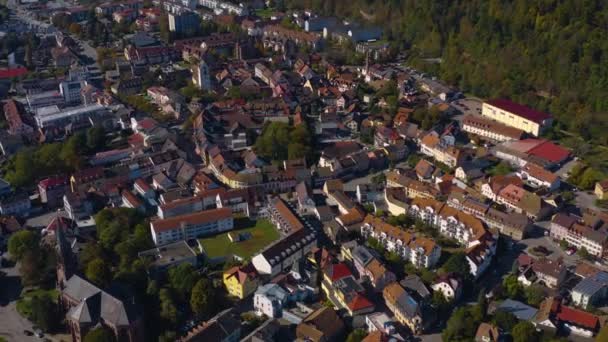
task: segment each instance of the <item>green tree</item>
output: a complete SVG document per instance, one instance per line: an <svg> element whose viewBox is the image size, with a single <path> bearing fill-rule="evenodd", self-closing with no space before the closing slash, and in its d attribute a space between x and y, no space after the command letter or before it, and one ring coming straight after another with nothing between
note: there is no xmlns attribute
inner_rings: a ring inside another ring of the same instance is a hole
<svg viewBox="0 0 608 342"><path fill-rule="evenodd" d="M115 338L113 334L108 330L102 327L101 327L90 330L85 336L83 342L114 342Z"/></svg>
<svg viewBox="0 0 608 342"><path fill-rule="evenodd" d="M106 134L105 129L101 126L97 125L87 130L86 136L86 140L87 148L91 151L97 151L103 148L105 145Z"/></svg>
<svg viewBox="0 0 608 342"><path fill-rule="evenodd" d="M101 287L104 288L108 286L112 280L112 275L110 267L106 261L98 258L93 260L88 263L86 269L85 274L88 280Z"/></svg>
<svg viewBox="0 0 608 342"><path fill-rule="evenodd" d="M198 280L194 286L192 290L190 301L191 308L194 313L200 317L206 318L213 311L214 297L214 291L212 285L208 279L203 278Z"/></svg>
<svg viewBox="0 0 608 342"><path fill-rule="evenodd" d="M446 262L442 267L443 271L447 273L455 273L459 275L464 278L470 277L470 267L465 254L461 252L454 254L450 256Z"/></svg>
<svg viewBox="0 0 608 342"><path fill-rule="evenodd" d="M53 331L54 329L58 327L60 314L57 306L49 296L34 296L31 300L31 313L30 320L37 326L44 331L47 332Z"/></svg>
<svg viewBox="0 0 608 342"><path fill-rule="evenodd" d="M539 337L533 324L527 321L521 321L514 326L511 332L512 337L514 342L534 342L538 341Z"/></svg>
<svg viewBox="0 0 608 342"><path fill-rule="evenodd" d="M176 324L178 319L178 313L176 304L168 289L164 288L159 291L160 311L160 317L172 325Z"/></svg>
<svg viewBox="0 0 608 342"><path fill-rule="evenodd" d="M460 307L455 310L447 322L446 327L442 333L442 337L444 341L460 341L469 340L473 338L480 322L475 320L471 313L470 309L466 307Z"/></svg>
<svg viewBox="0 0 608 342"><path fill-rule="evenodd" d="M192 265L188 263L184 263L177 266L171 267L168 272L168 278L170 286L174 290L178 297L185 300L185 299L189 298L191 292L197 282L201 277L196 271L196 270Z"/></svg>
<svg viewBox="0 0 608 342"><path fill-rule="evenodd" d="M544 290L542 286L535 284L534 284L524 289L525 298L527 303L532 306L538 307L543 300L545 299L546 295Z"/></svg>
<svg viewBox="0 0 608 342"><path fill-rule="evenodd" d="M518 322L518 320L512 313L500 310L495 313L493 320L493 323L496 325L504 331L511 331L513 328Z"/></svg>
<svg viewBox="0 0 608 342"><path fill-rule="evenodd" d="M514 299L520 299L523 295L523 289L522 285L518 282L517 277L516 275L508 275L503 281L503 286L508 297Z"/></svg>
<svg viewBox="0 0 608 342"><path fill-rule="evenodd" d="M347 337L346 342L361 342L367 335L367 331L363 329L354 329Z"/></svg>
<svg viewBox="0 0 608 342"><path fill-rule="evenodd" d="M15 233L9 238L8 245L8 250L12 257L18 261L22 259L27 252L34 252L40 250L40 236L32 231L26 230L22 230Z"/></svg>

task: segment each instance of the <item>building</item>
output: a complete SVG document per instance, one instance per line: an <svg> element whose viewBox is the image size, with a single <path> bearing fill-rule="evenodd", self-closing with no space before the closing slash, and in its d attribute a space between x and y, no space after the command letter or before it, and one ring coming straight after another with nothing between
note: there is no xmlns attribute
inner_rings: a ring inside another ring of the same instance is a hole
<svg viewBox="0 0 608 342"><path fill-rule="evenodd" d="M80 104L82 99L81 98L81 91L86 82L78 80L73 81L64 81L59 84L60 93L63 97L66 104L71 105Z"/></svg>
<svg viewBox="0 0 608 342"><path fill-rule="evenodd" d="M188 11L181 11L177 13L169 13L168 15L169 31L178 33L186 35L186 36L194 34L199 31L200 27L200 18L196 12Z"/></svg>
<svg viewBox="0 0 608 342"><path fill-rule="evenodd" d="M595 194L599 200L607 200L608 198L608 179L604 180L596 183L594 193L595 191Z"/></svg>
<svg viewBox="0 0 608 342"><path fill-rule="evenodd" d="M479 325L475 337L475 342L499 342L503 341L503 337L498 327L492 324L483 322Z"/></svg>
<svg viewBox="0 0 608 342"><path fill-rule="evenodd" d="M153 242L158 246L173 242L180 240L195 238L202 236L228 231L233 229L233 217L230 208L217 208L178 216L165 219L158 219L151 222L150 226Z"/></svg>
<svg viewBox="0 0 608 342"><path fill-rule="evenodd" d="M196 240L192 240L186 241L183 240L168 244L138 253L139 258L147 258L150 262L150 268L153 273L157 273L164 272L171 267L186 263L193 265L195 268L199 266L199 255L202 249Z"/></svg>
<svg viewBox="0 0 608 342"><path fill-rule="evenodd" d="M286 275L281 275L271 280L271 282L257 288L253 300L253 306L256 312L260 315L264 315L270 318L278 318L282 317L283 309L292 304L304 301L311 297L314 292L312 288L295 280L290 274Z"/></svg>
<svg viewBox="0 0 608 342"><path fill-rule="evenodd" d="M522 187L510 183L499 192L496 198L496 202L499 204L503 204L509 209L521 214L522 213L526 214L531 220L540 220L546 217L551 213L552 209L544 200L537 195L531 192L526 190Z"/></svg>
<svg viewBox="0 0 608 342"><path fill-rule="evenodd" d="M99 325L108 329L114 336L116 340L131 341L144 341L143 322L137 306L133 303L133 299L124 300L99 288L77 275L73 275L66 283L61 293L60 300L61 307L66 311L66 320L74 341L82 341L88 331L95 328Z"/></svg>
<svg viewBox="0 0 608 342"><path fill-rule="evenodd" d="M515 141L510 141L504 142L494 148L493 153L499 158L507 161L518 168L522 168L529 162L531 162L548 169L561 165L571 158L572 154L569 150L548 140L542 139L530 139L532 138Z"/></svg>
<svg viewBox="0 0 608 342"><path fill-rule="evenodd" d="M532 229L533 225L532 221L524 214L511 213L507 213L490 207L485 214L483 220L489 228L497 230L502 234L516 240L521 240L525 238Z"/></svg>
<svg viewBox="0 0 608 342"><path fill-rule="evenodd" d="M0 199L0 214L10 216L10 215L19 216L27 216L31 209L31 202L30 198L27 193L23 192L18 192L20 193L11 194L4 197Z"/></svg>
<svg viewBox="0 0 608 342"><path fill-rule="evenodd" d="M20 103L12 99L10 99L4 103L3 107L5 119L9 126L8 130L10 134L15 135L28 135L33 133L34 129L30 124L25 123L23 119L25 114Z"/></svg>
<svg viewBox="0 0 608 342"><path fill-rule="evenodd" d="M523 130L502 124L498 122L479 116L473 115L466 115L462 121L462 129L463 131L496 141L500 141L519 140L523 138L524 134Z"/></svg>
<svg viewBox="0 0 608 342"><path fill-rule="evenodd" d="M433 291L441 293L445 299L450 300L458 300L462 294L463 288L463 283L456 275L452 274L447 274L439 277L431 286Z"/></svg>
<svg viewBox="0 0 608 342"><path fill-rule="evenodd" d="M602 259L606 253L606 249L608 245L608 232L606 228L603 224L594 226L587 225L581 218L563 213L558 213L552 218L550 226L550 235L552 239L559 242L564 240L568 245L573 246L579 249L585 248L589 254Z"/></svg>
<svg viewBox="0 0 608 342"><path fill-rule="evenodd" d="M69 124L86 123L91 126L90 120L99 118L108 112L103 105L97 104L90 105L85 105L61 109L57 106L37 108L35 117L36 123L39 128L56 127L60 127Z"/></svg>
<svg viewBox="0 0 608 342"><path fill-rule="evenodd" d="M259 278L257 272L251 263L249 263L244 266L235 266L223 272L223 283L229 295L242 299L246 298L250 295L257 289L259 282Z"/></svg>
<svg viewBox="0 0 608 342"><path fill-rule="evenodd" d="M572 335L577 335L589 339L599 332L602 324L602 318L593 314L566 306L557 298L549 297L541 303L538 311L534 317L533 322L536 326L553 330L561 330Z"/></svg>
<svg viewBox="0 0 608 342"><path fill-rule="evenodd" d="M603 304L608 295L608 273L601 271L593 275L585 278L574 287L571 293L572 302L574 305L586 308L591 305Z"/></svg>
<svg viewBox="0 0 608 342"><path fill-rule="evenodd" d="M296 336L298 340L314 342L323 342L336 340L343 335L345 328L344 323L333 309L325 306L324 305L304 318L301 323L296 326Z"/></svg>
<svg viewBox="0 0 608 342"><path fill-rule="evenodd" d="M198 65L195 66L192 71L192 81L199 89L207 91L211 90L211 80L209 68L208 64L203 60L201 60Z"/></svg>
<svg viewBox="0 0 608 342"><path fill-rule="evenodd" d="M272 223L281 231L285 232L289 232L296 231L302 229L304 225L298 216L293 212L288 204L284 200L279 197L276 197L270 201L268 211L269 217Z"/></svg>
<svg viewBox="0 0 608 342"><path fill-rule="evenodd" d="M337 264L329 264L323 271L323 279L321 283L321 287L327 297L335 306L345 310L350 316L354 316L369 313L374 310L374 305L365 296L365 288L359 284L353 275L349 267L343 263Z"/></svg>
<svg viewBox="0 0 608 342"><path fill-rule="evenodd" d="M561 183L560 179L558 175L552 172L547 170L542 167L535 164L529 162L517 172L518 176L532 186L537 188L542 187L546 188L552 191L559 189Z"/></svg>
<svg viewBox="0 0 608 342"><path fill-rule="evenodd" d="M457 167L464 160L464 155L460 149L452 145L447 144L441 139L440 139L436 133L432 132L423 137L420 144L420 152L433 158L437 161L442 163L452 168Z"/></svg>
<svg viewBox="0 0 608 342"><path fill-rule="evenodd" d="M241 337L241 324L240 317L231 309L226 309L207 321L201 323L187 332L186 336L179 339L176 341L185 342L204 342L208 341L227 342L238 342Z"/></svg>
<svg viewBox="0 0 608 342"><path fill-rule="evenodd" d="M259 274L266 275L275 276L284 270L289 268L297 261L303 258L316 247L317 239L316 234L307 228L303 228L292 232L263 249L262 251L253 257L252 262Z"/></svg>
<svg viewBox="0 0 608 342"><path fill-rule="evenodd" d="M416 300L409 295L407 291L396 282L394 282L385 287L383 291L383 297L388 308L395 316L395 319L400 323L406 326L416 335L422 333L424 325L423 318L420 305Z"/></svg>
<svg viewBox="0 0 608 342"><path fill-rule="evenodd" d="M538 111L520 104L504 99L495 99L483 103L482 108L482 116L484 116L514 128L520 129L535 136L539 136L544 129L551 126L553 121L551 115L543 112Z"/></svg>
<svg viewBox="0 0 608 342"><path fill-rule="evenodd" d="M69 181L67 176L53 176L41 180L38 184L38 191L40 198L41 203L43 203L52 208L59 206L63 204L63 197L68 188Z"/></svg>
<svg viewBox="0 0 608 342"><path fill-rule="evenodd" d="M395 253L405 260L417 267L432 268L439 260L441 253L441 247L432 240L424 237L418 237L410 233L388 224L375 216L367 215L361 228L361 234L366 238L370 237L375 239L385 248L389 251Z"/></svg>
<svg viewBox="0 0 608 342"><path fill-rule="evenodd" d="M555 289L559 288L567 278L568 271L562 259L554 260L540 259L531 262L531 264L520 268L520 273L517 280L525 286L529 286L532 284L537 282L543 284L547 287Z"/></svg>

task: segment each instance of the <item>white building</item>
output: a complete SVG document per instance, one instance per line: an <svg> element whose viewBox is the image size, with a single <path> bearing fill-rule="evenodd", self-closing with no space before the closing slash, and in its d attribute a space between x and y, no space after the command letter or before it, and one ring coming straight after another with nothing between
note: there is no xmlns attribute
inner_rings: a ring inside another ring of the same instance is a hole
<svg viewBox="0 0 608 342"><path fill-rule="evenodd" d="M590 305L594 305L600 303L608 297L608 273L601 271L594 275L584 279L575 286L571 292L572 302L576 305L585 308Z"/></svg>
<svg viewBox="0 0 608 342"><path fill-rule="evenodd" d="M58 106L43 107L36 110L35 120L39 128L43 128L55 125L55 126L64 125L70 123L81 122L102 115L107 112L104 106L99 104L92 104L94 105L89 105L67 108L65 110L61 110Z"/></svg>
<svg viewBox="0 0 608 342"><path fill-rule="evenodd" d="M81 91L86 82L78 81L64 81L59 84L60 93L63 97L66 104L81 104Z"/></svg>
<svg viewBox="0 0 608 342"><path fill-rule="evenodd" d="M215 234L231 230L233 229L233 222L232 211L228 208L219 208L163 219L155 220L150 223L150 227L153 241L157 246L173 242L211 234Z"/></svg>
<svg viewBox="0 0 608 342"><path fill-rule="evenodd" d="M294 262L303 258L316 247L317 241L316 234L312 231L305 228L302 228L297 230L268 246L259 253L253 257L252 262L258 273L273 276L292 266Z"/></svg>
<svg viewBox="0 0 608 342"><path fill-rule="evenodd" d="M288 294L279 284L269 283L257 288L254 297L254 309L258 315L264 315L270 318L278 318L282 316L282 309L288 300Z"/></svg>
<svg viewBox="0 0 608 342"><path fill-rule="evenodd" d="M194 84L200 89L206 91L211 89L211 81L209 68L206 62L203 59L193 70L192 80Z"/></svg>

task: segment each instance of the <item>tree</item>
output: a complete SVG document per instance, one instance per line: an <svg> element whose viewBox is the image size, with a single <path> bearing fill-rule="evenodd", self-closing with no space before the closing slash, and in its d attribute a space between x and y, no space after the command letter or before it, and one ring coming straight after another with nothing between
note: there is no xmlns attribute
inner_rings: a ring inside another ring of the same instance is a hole
<svg viewBox="0 0 608 342"><path fill-rule="evenodd" d="M470 267L465 254L461 252L454 254L450 256L446 262L442 267L443 271L447 273L455 273L459 275L464 278L470 277Z"/></svg>
<svg viewBox="0 0 608 342"><path fill-rule="evenodd" d="M524 293L526 298L527 303L532 306L538 307L540 304L545 298L545 292L542 286L541 286L537 284L534 284L524 289Z"/></svg>
<svg viewBox="0 0 608 342"><path fill-rule="evenodd" d="M178 314L177 307L172 296L171 295L168 289L164 288L159 291L160 311L160 317L165 320L170 324L173 325L177 322L178 318Z"/></svg>
<svg viewBox="0 0 608 342"><path fill-rule="evenodd" d="M503 286L508 297L514 299L518 299L522 297L523 293L523 289L521 284L519 283L516 275L508 275L503 281Z"/></svg>
<svg viewBox="0 0 608 342"><path fill-rule="evenodd" d="M12 234L8 242L8 250L12 257L16 259L17 261L21 260L26 253L39 250L39 246L40 236L32 231L26 230L22 230Z"/></svg>
<svg viewBox="0 0 608 342"><path fill-rule="evenodd" d="M493 320L494 324L496 325L504 331L511 331L516 324L518 323L518 319L512 313L500 310L498 310L495 314Z"/></svg>
<svg viewBox="0 0 608 342"><path fill-rule="evenodd" d="M213 308L213 289L212 285L208 279L204 278L197 281L197 282L193 288L190 300L190 304L193 312L200 317L207 317Z"/></svg>
<svg viewBox="0 0 608 342"><path fill-rule="evenodd" d="M347 337L346 342L361 342L367 335L367 331L363 329L354 329Z"/></svg>
<svg viewBox="0 0 608 342"><path fill-rule="evenodd" d="M469 308L465 307L460 307L455 310L447 322L446 327L442 333L442 337L444 341L457 341L468 340L473 338L480 322L475 320L471 313Z"/></svg>
<svg viewBox="0 0 608 342"><path fill-rule="evenodd" d="M577 255L580 256L582 259L589 260L593 257L591 255L585 247L581 247L579 250L578 248Z"/></svg>
<svg viewBox="0 0 608 342"><path fill-rule="evenodd" d="M103 327L99 327L91 330L85 335L83 342L114 342L115 338L113 334L109 331Z"/></svg>
<svg viewBox="0 0 608 342"><path fill-rule="evenodd" d="M31 300L31 313L30 320L41 329L46 332L50 332L58 326L60 314L57 306L49 296L34 296Z"/></svg>
<svg viewBox="0 0 608 342"><path fill-rule="evenodd" d="M527 321L521 321L514 326L511 332L512 337L514 342L534 342L538 341L538 335L535 328L533 324Z"/></svg>
<svg viewBox="0 0 608 342"><path fill-rule="evenodd" d="M87 264L85 274L88 280L89 280L98 286L102 288L107 287L110 283L112 279L112 274L109 266L106 261L99 258L96 258Z"/></svg>
<svg viewBox="0 0 608 342"><path fill-rule="evenodd" d="M175 292L179 298L186 300L189 296L193 288L196 284L200 277L200 276L192 265L188 263L184 263L177 266L171 267L168 272L168 277L169 283L171 287Z"/></svg>

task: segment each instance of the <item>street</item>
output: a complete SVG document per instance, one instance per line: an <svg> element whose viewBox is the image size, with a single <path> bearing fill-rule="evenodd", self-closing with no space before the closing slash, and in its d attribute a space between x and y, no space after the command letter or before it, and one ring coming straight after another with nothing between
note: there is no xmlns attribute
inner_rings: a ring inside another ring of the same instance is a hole
<svg viewBox="0 0 608 342"><path fill-rule="evenodd" d="M0 318L0 335L10 341L38 341L39 339L34 336L25 336L24 330L33 331L32 323L20 315L16 310L16 302L20 295L22 288L16 265L13 267L0 269L6 274L2 280L2 286L0 286Z"/></svg>

